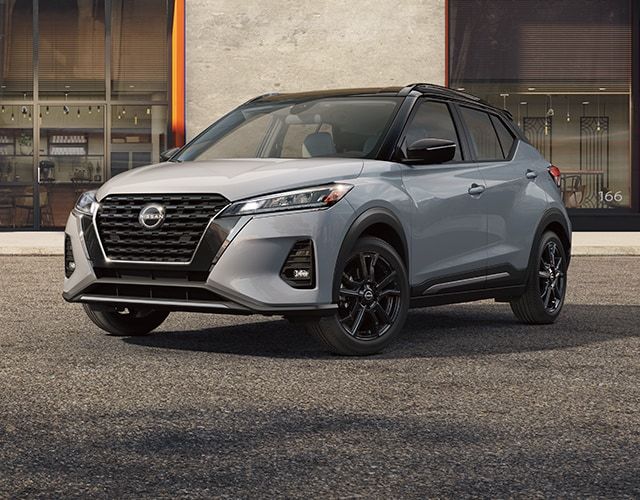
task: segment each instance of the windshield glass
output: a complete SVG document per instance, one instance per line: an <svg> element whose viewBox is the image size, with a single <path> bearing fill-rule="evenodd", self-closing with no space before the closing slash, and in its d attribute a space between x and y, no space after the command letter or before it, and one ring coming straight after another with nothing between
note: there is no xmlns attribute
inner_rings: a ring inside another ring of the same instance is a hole
<svg viewBox="0 0 640 500"><path fill-rule="evenodd" d="M215 124L193 141L173 160L180 161L204 161L223 158L290 158L335 157L364 158L376 153L402 99L397 97L333 97L294 102L254 102L239 108Z"/></svg>

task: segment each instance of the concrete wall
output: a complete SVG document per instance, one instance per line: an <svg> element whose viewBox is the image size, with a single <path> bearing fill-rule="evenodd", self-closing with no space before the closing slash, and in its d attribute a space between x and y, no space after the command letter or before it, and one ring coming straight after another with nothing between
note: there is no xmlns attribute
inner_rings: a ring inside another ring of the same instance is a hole
<svg viewBox="0 0 640 500"><path fill-rule="evenodd" d="M445 28L444 0L428 0L398 3L392 0L242 0L187 0L186 5L186 70L187 136L191 137L220 116L253 96L272 91L279 92L366 86L399 85L420 81L444 84Z"/></svg>

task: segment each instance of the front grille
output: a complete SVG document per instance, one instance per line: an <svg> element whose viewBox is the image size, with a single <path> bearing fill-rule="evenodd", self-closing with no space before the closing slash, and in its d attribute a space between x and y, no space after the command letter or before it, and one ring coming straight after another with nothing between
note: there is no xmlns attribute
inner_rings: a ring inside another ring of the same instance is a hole
<svg viewBox="0 0 640 500"><path fill-rule="evenodd" d="M95 267L94 271L97 278L103 278L118 279L159 281L183 283L184 282L206 282L209 272L207 271L194 271L185 269L181 266L174 266L180 268L176 269L155 269L137 268L133 269L123 268L107 268Z"/></svg>
<svg viewBox="0 0 640 500"><path fill-rule="evenodd" d="M148 195L111 195L102 200L96 218L97 228L107 259L124 261L187 263L190 261L209 222L228 202L225 198L217 194L196 194ZM164 223L156 229L145 229L138 220L141 209L150 202L162 205L166 211Z"/></svg>
<svg viewBox="0 0 640 500"><path fill-rule="evenodd" d="M204 288L180 286L172 286L129 284L104 283L96 282L89 286L83 293L83 294L113 298L118 298L125 302L129 299L145 299L168 300L211 302L218 302L223 300L220 296Z"/></svg>

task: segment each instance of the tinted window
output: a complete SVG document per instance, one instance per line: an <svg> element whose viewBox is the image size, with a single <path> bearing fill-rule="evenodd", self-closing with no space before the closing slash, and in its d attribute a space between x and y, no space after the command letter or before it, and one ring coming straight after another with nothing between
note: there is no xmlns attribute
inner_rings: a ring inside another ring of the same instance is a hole
<svg viewBox="0 0 640 500"><path fill-rule="evenodd" d="M505 158L502 151L497 135L490 118L487 113L469 108L461 107L460 110L470 135L470 139L475 148L476 154L478 160L500 160Z"/></svg>
<svg viewBox="0 0 640 500"><path fill-rule="evenodd" d="M498 135L499 141L502 148L503 154L505 158L508 157L514 142L514 138L512 134L506 126L501 119L496 116L491 115L491 119Z"/></svg>
<svg viewBox="0 0 640 500"><path fill-rule="evenodd" d="M338 157L362 158L370 154L386 132L403 98L395 97L324 97L313 99L290 100L285 97L259 100L239 108L215 124L188 145L176 159L180 161L204 161L216 158L283 158Z"/></svg>
<svg viewBox="0 0 640 500"><path fill-rule="evenodd" d="M405 134L405 142L407 146L418 140L426 138L431 138L444 139L452 141L457 144L454 160L461 160L461 155L457 133L448 107L445 103L432 101L422 101L407 127Z"/></svg>

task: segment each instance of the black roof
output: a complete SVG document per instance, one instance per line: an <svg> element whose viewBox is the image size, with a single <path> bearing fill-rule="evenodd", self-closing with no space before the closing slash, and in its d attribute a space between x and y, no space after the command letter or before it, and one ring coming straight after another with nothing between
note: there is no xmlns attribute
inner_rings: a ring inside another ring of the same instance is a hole
<svg viewBox="0 0 640 500"><path fill-rule="evenodd" d="M485 107L506 115L512 119L511 114L506 110L498 108L481 99L478 97L468 93L455 90L447 87L426 83L414 83L402 87L398 86L363 88L334 89L326 90L291 93L271 93L262 95L252 100L253 101L272 102L294 100L299 100L332 97L359 96L397 96L404 97L412 94L417 95L427 95L435 97L439 97L459 102L464 102Z"/></svg>

